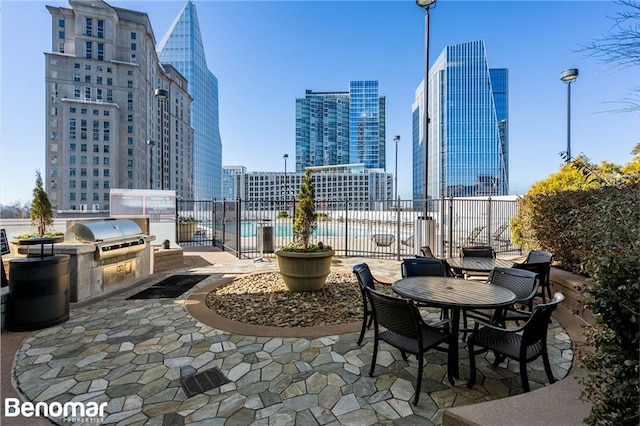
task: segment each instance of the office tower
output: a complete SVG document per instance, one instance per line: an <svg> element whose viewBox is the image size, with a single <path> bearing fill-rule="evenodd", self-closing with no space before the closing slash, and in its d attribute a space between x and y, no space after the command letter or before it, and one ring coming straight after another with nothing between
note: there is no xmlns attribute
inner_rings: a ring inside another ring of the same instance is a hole
<svg viewBox="0 0 640 426"><path fill-rule="evenodd" d="M194 157L193 161L194 183L194 194L196 199L222 198L222 147L219 129L218 78L208 69L196 8L193 1L188 1L160 42L157 49L161 62L173 65L188 81L188 91L192 98L191 111L191 125L194 130Z"/></svg>
<svg viewBox="0 0 640 426"><path fill-rule="evenodd" d="M226 200L234 201L239 198L242 193L244 185L244 175L246 175L247 171L245 166L223 166L223 198Z"/></svg>
<svg viewBox="0 0 640 426"><path fill-rule="evenodd" d="M138 189L159 188L163 179L184 198L193 195L190 176L192 132L189 123L190 96L185 92L186 81L176 70L161 68L156 55L154 37L148 17L145 13L113 7L100 0L90 2L69 0L70 8L47 6L52 19L52 51L45 53L46 121L45 187L55 210L101 211L109 209L110 188ZM158 88L173 88L168 101L179 103L171 111L154 96Z"/></svg>
<svg viewBox="0 0 640 426"><path fill-rule="evenodd" d="M305 98L296 98L296 172L302 172L308 166L326 166L363 163L366 168L385 168L385 98L378 95L378 81L351 81L347 92L314 92L306 89Z"/></svg>
<svg viewBox="0 0 640 426"><path fill-rule="evenodd" d="M428 192L429 198L471 196L508 195L508 69L489 69L484 41L474 41L446 47L429 70L429 128L428 149L429 161ZM424 80L417 89L413 109L413 194L415 199L423 199L424 163L424 115L421 108L424 104Z"/></svg>

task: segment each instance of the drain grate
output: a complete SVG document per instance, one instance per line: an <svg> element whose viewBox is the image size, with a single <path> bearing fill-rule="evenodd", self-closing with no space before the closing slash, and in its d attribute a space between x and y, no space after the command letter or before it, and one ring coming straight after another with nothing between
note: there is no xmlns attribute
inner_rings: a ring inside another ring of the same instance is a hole
<svg viewBox="0 0 640 426"><path fill-rule="evenodd" d="M189 290L199 282L210 276L211 275L173 275L157 283L150 287L127 298L127 300L138 299L150 299L171 298L175 298L181 295L185 292Z"/></svg>
<svg viewBox="0 0 640 426"><path fill-rule="evenodd" d="M180 378L181 386L189 398L213 389L230 382L230 381L218 368L214 367L214 368L192 375Z"/></svg>

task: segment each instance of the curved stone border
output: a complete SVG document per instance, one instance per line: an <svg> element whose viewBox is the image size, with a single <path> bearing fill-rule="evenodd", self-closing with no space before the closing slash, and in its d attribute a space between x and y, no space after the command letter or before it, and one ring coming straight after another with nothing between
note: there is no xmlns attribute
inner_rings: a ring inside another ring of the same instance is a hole
<svg viewBox="0 0 640 426"><path fill-rule="evenodd" d="M243 274L232 278L228 278L220 280L193 291L187 298L185 303L188 313L197 320L205 324L214 328L226 331L233 334L262 337L283 337L310 338L357 332L361 329L361 321L344 324L336 324L313 327L287 327L265 326L250 324L231 320L218 314L209 308L206 304L206 298L209 293L217 288L228 284L237 278L253 274ZM256 274L263 273L258 271Z"/></svg>

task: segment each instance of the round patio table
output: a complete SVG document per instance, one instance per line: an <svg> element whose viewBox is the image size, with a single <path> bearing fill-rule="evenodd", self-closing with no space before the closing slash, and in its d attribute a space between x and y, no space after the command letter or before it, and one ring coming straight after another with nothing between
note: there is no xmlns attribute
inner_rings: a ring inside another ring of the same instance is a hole
<svg viewBox="0 0 640 426"><path fill-rule="evenodd" d="M462 309L495 309L507 306L516 301L516 295L511 291L500 286L477 282L472 282L465 280L451 277L429 276L415 276L398 280L392 286L393 291L402 296L416 301L428 306L451 309L451 335L448 352L448 378L451 384L454 385L454 377L459 377L458 354L458 340L460 313Z"/></svg>

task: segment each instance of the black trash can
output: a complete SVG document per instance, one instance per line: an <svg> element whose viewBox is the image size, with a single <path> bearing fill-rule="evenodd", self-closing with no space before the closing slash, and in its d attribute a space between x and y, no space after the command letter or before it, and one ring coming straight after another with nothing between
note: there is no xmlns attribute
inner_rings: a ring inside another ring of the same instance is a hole
<svg viewBox="0 0 640 426"><path fill-rule="evenodd" d="M44 256L32 256L24 258L17 258L9 260L9 296L7 301L6 322L6 328L11 331L25 331L46 328L67 321L69 317L69 265L70 255L53 254Z"/></svg>
<svg viewBox="0 0 640 426"><path fill-rule="evenodd" d="M273 226L263 226L261 231L262 233L262 253L273 253L274 251L273 230Z"/></svg>

